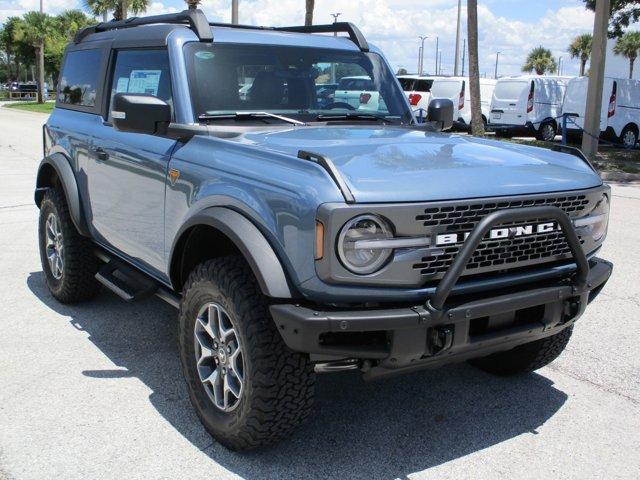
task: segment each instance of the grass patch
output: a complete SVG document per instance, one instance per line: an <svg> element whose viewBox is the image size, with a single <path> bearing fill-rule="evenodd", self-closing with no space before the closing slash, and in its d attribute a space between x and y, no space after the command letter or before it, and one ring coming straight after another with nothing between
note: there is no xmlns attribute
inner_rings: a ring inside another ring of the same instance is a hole
<svg viewBox="0 0 640 480"><path fill-rule="evenodd" d="M640 174L640 148L630 150L603 145L600 145L598 155L595 164L596 168L601 171L619 172ZM549 149L553 146L558 144L558 142L548 142L531 139L512 139L493 137L497 140ZM580 145L569 144L572 146L580 148Z"/></svg>
<svg viewBox="0 0 640 480"><path fill-rule="evenodd" d="M43 104L39 104L36 102L18 102L14 103L6 104L5 107L34 112L50 114L52 111L55 104L52 102L48 102Z"/></svg>

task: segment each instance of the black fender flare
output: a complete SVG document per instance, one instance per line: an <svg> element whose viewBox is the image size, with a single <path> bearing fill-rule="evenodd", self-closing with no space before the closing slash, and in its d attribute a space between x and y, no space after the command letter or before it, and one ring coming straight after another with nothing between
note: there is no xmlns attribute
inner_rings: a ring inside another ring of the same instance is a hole
<svg viewBox="0 0 640 480"><path fill-rule="evenodd" d="M89 230L82 209L77 181L72 168L68 159L63 153L55 153L44 158L40 163L38 168L34 198L36 205L40 206L46 190L52 186L50 169L54 170L62 186L72 220L79 233L85 236L90 236Z"/></svg>
<svg viewBox="0 0 640 480"><path fill-rule="evenodd" d="M257 280L262 292L269 297L278 298L293 298L294 296L284 269L277 255L261 231L245 216L232 209L224 207L209 207L189 217L179 230L172 246L169 266L173 266L178 242L186 231L192 227L199 225L207 225L216 229L229 238L241 252L247 261Z"/></svg>

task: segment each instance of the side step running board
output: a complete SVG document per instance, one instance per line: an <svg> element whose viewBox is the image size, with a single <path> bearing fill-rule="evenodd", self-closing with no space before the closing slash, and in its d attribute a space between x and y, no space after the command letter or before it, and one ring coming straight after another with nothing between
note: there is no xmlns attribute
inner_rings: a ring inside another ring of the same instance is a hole
<svg viewBox="0 0 640 480"><path fill-rule="evenodd" d="M122 263L112 259L107 263L101 267L95 277L100 283L124 300L130 302L138 300L149 296L155 293L158 289L157 283Z"/></svg>

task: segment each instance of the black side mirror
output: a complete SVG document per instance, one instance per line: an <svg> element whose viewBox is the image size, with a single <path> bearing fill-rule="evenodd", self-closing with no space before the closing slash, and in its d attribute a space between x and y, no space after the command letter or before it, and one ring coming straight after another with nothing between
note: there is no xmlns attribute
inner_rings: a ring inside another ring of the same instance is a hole
<svg viewBox="0 0 640 480"><path fill-rule="evenodd" d="M143 133L153 135L160 135L165 134L171 121L171 108L166 102L154 96L146 94L122 93L117 93L114 97L112 104L111 111L114 127L119 131L137 133Z"/></svg>
<svg viewBox="0 0 640 480"><path fill-rule="evenodd" d="M428 107L427 118L427 123L431 123L438 131L450 130L453 126L453 113L454 107L453 103L450 99L436 98L431 101Z"/></svg>

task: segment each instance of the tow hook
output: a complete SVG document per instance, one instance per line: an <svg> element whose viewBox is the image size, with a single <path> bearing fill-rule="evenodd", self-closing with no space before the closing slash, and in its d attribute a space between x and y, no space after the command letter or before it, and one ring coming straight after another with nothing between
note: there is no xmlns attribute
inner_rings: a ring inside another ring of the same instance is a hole
<svg viewBox="0 0 640 480"><path fill-rule="evenodd" d="M443 325L440 326L429 328L427 334L427 350L431 356L436 355L450 349L453 343L454 331L454 325Z"/></svg>

